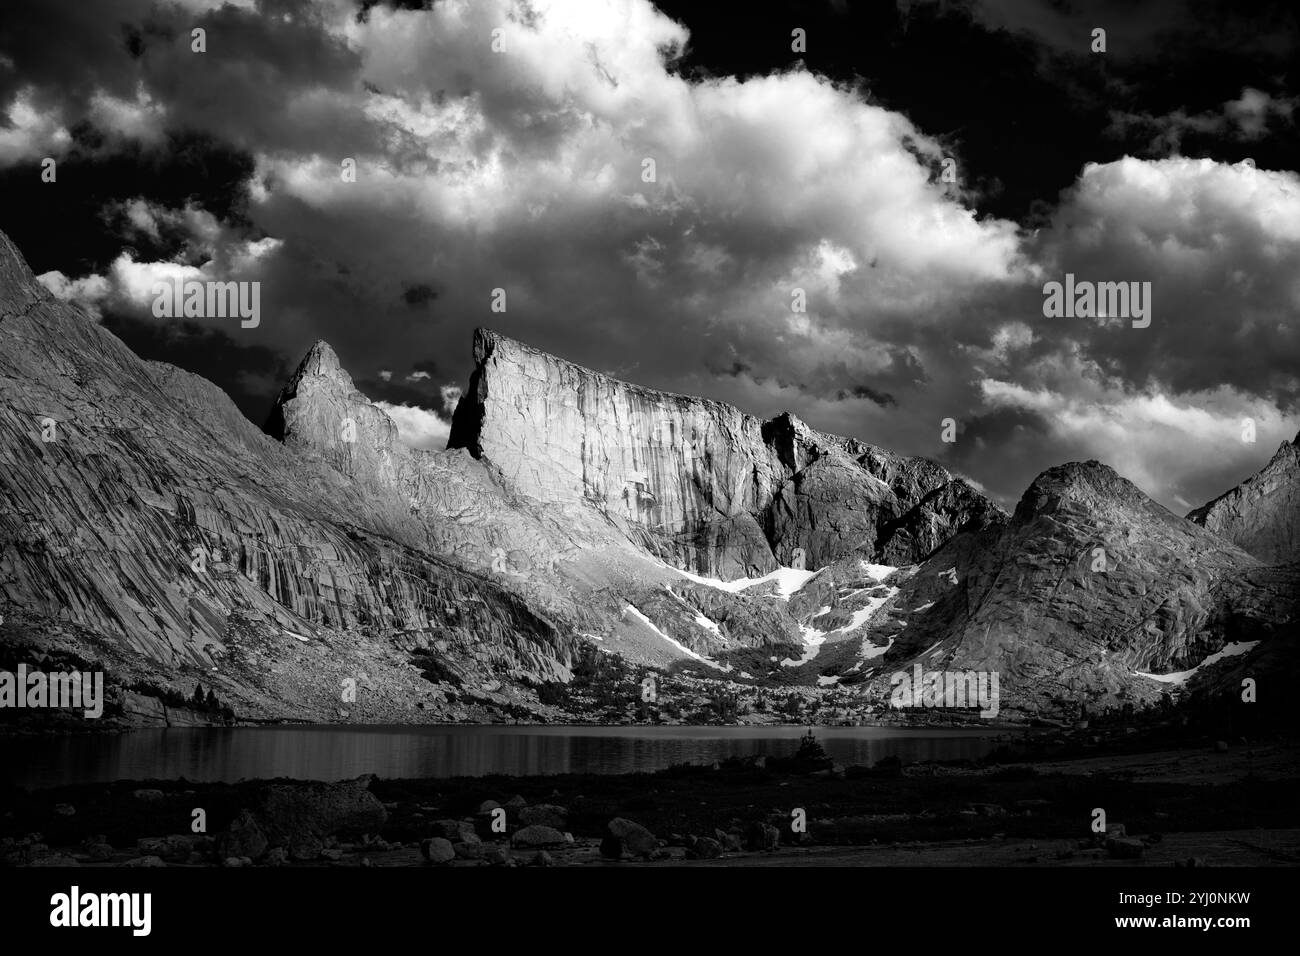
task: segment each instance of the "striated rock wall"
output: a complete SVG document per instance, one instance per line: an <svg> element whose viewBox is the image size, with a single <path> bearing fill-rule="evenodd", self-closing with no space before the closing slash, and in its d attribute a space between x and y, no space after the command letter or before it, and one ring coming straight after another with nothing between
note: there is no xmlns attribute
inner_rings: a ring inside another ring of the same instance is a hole
<svg viewBox="0 0 1300 956"><path fill-rule="evenodd" d="M997 513L996 505L931 461L897 456L862 442L819 433L788 413L765 422L724 403L663 392L621 382L480 328L474 340L475 372L455 414L449 448L464 448L491 465L521 494L543 501L586 501L598 508L629 535L673 565L724 578L758 575L802 560L810 566L824 566L850 553L899 561L918 561L959 528Z"/></svg>
<svg viewBox="0 0 1300 956"><path fill-rule="evenodd" d="M379 657L413 632L444 647L456 668L484 681L510 675L531 679L563 679L575 645L568 629L557 627L546 612L491 578L431 553L428 526L409 520L408 504L368 487L354 457L326 467L259 432L218 389L200 378L158 363L144 362L79 310L50 296L34 281L17 251L0 235L0 605L34 619L66 622L94 635L84 654L113 667L161 675L226 675L242 655L240 642L278 640L313 642L340 631ZM278 699L261 664L228 678L240 685L221 692L266 714L303 714L303 700ZM319 694L338 701L337 684L322 683ZM313 422L289 418L288 430Z"/></svg>

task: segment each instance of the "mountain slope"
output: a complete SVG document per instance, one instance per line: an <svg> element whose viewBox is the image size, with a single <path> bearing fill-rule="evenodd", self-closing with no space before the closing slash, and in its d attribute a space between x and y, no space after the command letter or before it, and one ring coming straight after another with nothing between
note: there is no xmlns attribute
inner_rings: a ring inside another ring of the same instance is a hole
<svg viewBox="0 0 1300 956"><path fill-rule="evenodd" d="M79 310L51 297L33 278L15 247L0 235L0 586L6 647L28 645L75 655L109 671L113 682L188 691L200 678L243 716L337 718L342 710L369 720L488 714L480 705L508 706L510 695L493 694L503 677L564 679L576 639L517 594L424 548L428 535L400 519L391 503L336 470L300 457L254 428L212 384L174 368L142 361ZM412 656L434 650L441 680L427 681L412 666ZM362 686L355 704L341 701L340 683L350 678Z"/></svg>
<svg viewBox="0 0 1300 956"><path fill-rule="evenodd" d="M1293 634L1299 620L1300 574L1261 575L1260 561L1193 523L1168 512L1106 466L1094 461L1050 468L1034 481L1005 525L951 539L907 579L868 635L874 646L893 640L889 652L870 663L875 678L921 663L925 670L998 671L1003 708L1071 716L1082 702L1092 710L1158 700L1168 686L1147 674L1187 671L1231 643L1275 640Z"/></svg>
<svg viewBox="0 0 1300 956"><path fill-rule="evenodd" d="M1268 563L1300 561L1300 433L1293 441L1283 443L1270 461L1258 473L1214 500L1189 513L1187 517Z"/></svg>

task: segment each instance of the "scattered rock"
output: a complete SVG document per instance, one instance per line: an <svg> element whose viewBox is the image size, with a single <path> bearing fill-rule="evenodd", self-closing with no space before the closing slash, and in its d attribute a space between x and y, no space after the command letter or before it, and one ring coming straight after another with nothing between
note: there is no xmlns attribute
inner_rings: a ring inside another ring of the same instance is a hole
<svg viewBox="0 0 1300 956"><path fill-rule="evenodd" d="M457 858L468 860L478 860L483 858L485 853L482 843L461 842L454 845L453 849Z"/></svg>
<svg viewBox="0 0 1300 956"><path fill-rule="evenodd" d="M380 802L368 789L371 778L367 776L357 780L334 784L274 784L264 788L253 814L270 846L286 846L293 860L312 860L318 858L328 839L339 833L378 832L387 820L388 813Z"/></svg>
<svg viewBox="0 0 1300 956"><path fill-rule="evenodd" d="M163 867L167 865L160 857L151 855L131 859L121 864L122 866L131 867Z"/></svg>
<svg viewBox="0 0 1300 956"><path fill-rule="evenodd" d="M57 815L64 816L72 816L76 814L75 806L67 803L60 803L55 805L54 810Z"/></svg>
<svg viewBox="0 0 1300 956"><path fill-rule="evenodd" d="M553 857L545 850L539 850L532 859L531 864L535 866L550 866L554 865Z"/></svg>
<svg viewBox="0 0 1300 956"><path fill-rule="evenodd" d="M1110 857L1114 859L1140 859L1144 855L1147 845L1138 839L1127 837L1108 837L1105 844L1105 848Z"/></svg>
<svg viewBox="0 0 1300 956"><path fill-rule="evenodd" d="M146 801L158 801L163 799L164 795L162 791L158 789L147 789L138 789L133 792L134 799Z"/></svg>

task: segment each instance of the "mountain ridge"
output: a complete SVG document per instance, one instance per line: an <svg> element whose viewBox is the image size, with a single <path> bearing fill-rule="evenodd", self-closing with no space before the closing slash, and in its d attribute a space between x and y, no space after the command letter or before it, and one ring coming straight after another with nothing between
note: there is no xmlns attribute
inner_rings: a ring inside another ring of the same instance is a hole
<svg viewBox="0 0 1300 956"><path fill-rule="evenodd" d="M540 688L568 686L593 652L729 695L770 687L829 700L851 713L879 713L892 669L922 665L1002 670L1008 713L1054 715L1090 703L1155 702L1168 689L1148 671L1191 670L1233 642L1289 661L1283 637L1296 621L1296 574L1289 566L1271 567L1196 523L1168 512L1107 466L1093 460L1044 470L1009 515L940 465L816 430L788 412L763 421L726 404L626 384L486 330L475 335L476 375L453 416L457 447L437 452L407 448L390 416L359 391L327 342L313 344L284 385L262 432L211 382L174 366L141 360L91 317L42 288L6 236L0 240L0 648L71 656L109 671L125 721L141 694L185 693L199 680L248 720L383 721L573 719L569 703L544 702ZM340 697L341 681L363 688L355 701ZM1250 666L1254 653L1231 660L1232 674ZM626 720L635 693L614 708Z"/></svg>

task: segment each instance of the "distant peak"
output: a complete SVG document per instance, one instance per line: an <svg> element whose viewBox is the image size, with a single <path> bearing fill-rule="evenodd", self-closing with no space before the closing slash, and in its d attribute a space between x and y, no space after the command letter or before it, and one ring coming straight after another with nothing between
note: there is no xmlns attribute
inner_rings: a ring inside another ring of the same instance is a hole
<svg viewBox="0 0 1300 956"><path fill-rule="evenodd" d="M300 373L313 374L328 374L340 370L341 366L337 355L329 343L322 339L316 341L309 350L300 364L299 369Z"/></svg>
<svg viewBox="0 0 1300 956"><path fill-rule="evenodd" d="M1016 509L1016 518L1021 520L1052 511L1061 501L1066 499L1096 503L1107 501L1134 503L1146 498L1139 489L1109 466L1094 459L1082 462L1071 462L1049 468L1037 477L1023 495Z"/></svg>

